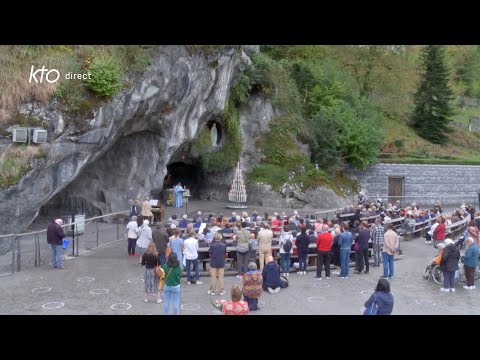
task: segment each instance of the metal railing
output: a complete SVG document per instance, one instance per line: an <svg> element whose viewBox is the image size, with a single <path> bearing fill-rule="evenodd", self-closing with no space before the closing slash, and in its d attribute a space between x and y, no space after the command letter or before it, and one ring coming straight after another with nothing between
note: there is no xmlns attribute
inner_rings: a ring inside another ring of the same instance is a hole
<svg viewBox="0 0 480 360"><path fill-rule="evenodd" d="M51 246L47 242L47 229L42 230L15 234L0 235L0 277L9 274L17 272L24 268L35 267L50 263ZM124 219L128 217L129 210L118 212L86 219L62 225L67 238L72 240L70 245L65 251L65 256L68 252L72 258L81 255L86 252L124 238L124 229L120 230L120 225L124 225ZM81 233L78 231L79 227L85 229Z"/></svg>

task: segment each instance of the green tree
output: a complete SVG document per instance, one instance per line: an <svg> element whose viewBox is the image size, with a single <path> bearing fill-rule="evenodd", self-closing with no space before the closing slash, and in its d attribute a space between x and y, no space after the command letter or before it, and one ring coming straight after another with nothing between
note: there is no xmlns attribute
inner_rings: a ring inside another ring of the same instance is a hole
<svg viewBox="0 0 480 360"><path fill-rule="evenodd" d="M445 63L445 51L442 46L434 45L429 45L423 50L422 57L422 72L419 86L414 96L415 109L412 118L412 125L416 132L422 137L436 144L445 144L448 139L447 135L451 130L448 125L450 116L454 114L451 103L453 94L448 84L449 78L449 72Z"/></svg>
<svg viewBox="0 0 480 360"><path fill-rule="evenodd" d="M466 96L479 97L480 95L480 46L472 46L471 52L469 53L463 66L459 66L458 73L461 79L466 85Z"/></svg>

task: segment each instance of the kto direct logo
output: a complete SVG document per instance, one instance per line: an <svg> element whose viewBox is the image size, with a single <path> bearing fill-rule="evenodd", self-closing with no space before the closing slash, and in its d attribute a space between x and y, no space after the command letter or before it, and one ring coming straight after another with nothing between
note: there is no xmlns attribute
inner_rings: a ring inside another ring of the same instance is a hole
<svg viewBox="0 0 480 360"><path fill-rule="evenodd" d="M43 64L42 68L35 70L32 64L29 79L29 83L32 83L32 79L34 83L42 83L44 79L49 83L54 83L58 81L60 77L60 72L56 69L47 69ZM68 72L64 78L68 80L75 79L82 80L91 79L91 73L75 74L71 73L73 72Z"/></svg>

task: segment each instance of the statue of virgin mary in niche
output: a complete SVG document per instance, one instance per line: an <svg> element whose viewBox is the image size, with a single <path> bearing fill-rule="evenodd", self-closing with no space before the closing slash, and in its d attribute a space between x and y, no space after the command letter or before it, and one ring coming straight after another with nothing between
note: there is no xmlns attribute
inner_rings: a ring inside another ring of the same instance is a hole
<svg viewBox="0 0 480 360"><path fill-rule="evenodd" d="M216 125L216 123L214 123L211 129L211 138L212 146L217 146L218 136L218 131Z"/></svg>

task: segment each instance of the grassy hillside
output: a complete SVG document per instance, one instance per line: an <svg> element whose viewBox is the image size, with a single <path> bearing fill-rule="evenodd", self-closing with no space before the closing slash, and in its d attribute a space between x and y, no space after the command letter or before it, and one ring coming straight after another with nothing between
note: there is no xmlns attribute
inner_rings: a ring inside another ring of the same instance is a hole
<svg viewBox="0 0 480 360"><path fill-rule="evenodd" d="M45 102L53 96L59 98L63 111L74 113L93 106L96 102L90 103L96 99L102 100L112 95L123 87L129 85L126 81L127 75L137 72L142 72L149 63L152 46L124 45L105 46L97 45L17 45L13 46L0 46L0 126L16 115L17 108L22 102L33 101ZM57 69L61 75L59 81L52 83L44 81L37 84L29 81L32 64L35 70L44 66L49 69ZM65 80L64 75L70 72L78 74L89 73L97 75L90 80Z"/></svg>
<svg viewBox="0 0 480 360"><path fill-rule="evenodd" d="M433 144L420 137L409 127L402 122L393 119L385 118L383 124L385 131L385 136L384 145L379 155L379 161L393 163L417 163L424 164L428 163L441 164L471 164L480 165L480 138L478 133L472 133L462 129L455 129L450 136L449 144L445 146Z"/></svg>

